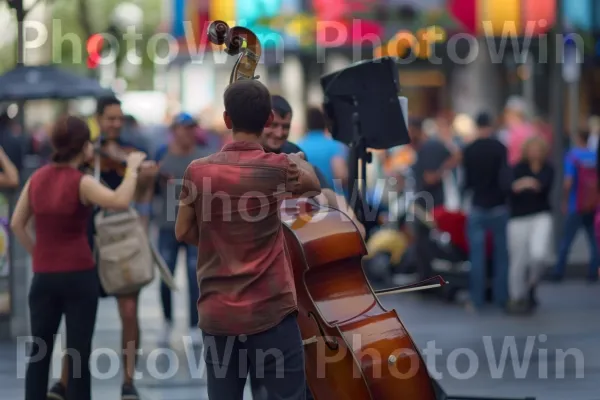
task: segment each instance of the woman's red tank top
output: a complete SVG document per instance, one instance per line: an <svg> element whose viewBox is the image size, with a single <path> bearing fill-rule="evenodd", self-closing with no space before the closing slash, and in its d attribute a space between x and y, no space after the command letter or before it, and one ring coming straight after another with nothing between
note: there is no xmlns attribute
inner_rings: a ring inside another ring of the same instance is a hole
<svg viewBox="0 0 600 400"><path fill-rule="evenodd" d="M83 204L80 199L80 183L84 174L78 170L72 167L49 164L36 171L30 179L29 194L30 205L33 212L36 235L33 256L33 272L38 273L69 272L93 269L95 264L88 240L87 229L92 212L92 208Z"/></svg>

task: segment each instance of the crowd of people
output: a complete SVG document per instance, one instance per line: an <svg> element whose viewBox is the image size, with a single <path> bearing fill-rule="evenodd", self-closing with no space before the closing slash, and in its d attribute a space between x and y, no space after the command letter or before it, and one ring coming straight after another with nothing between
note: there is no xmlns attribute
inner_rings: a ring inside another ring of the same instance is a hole
<svg viewBox="0 0 600 400"><path fill-rule="evenodd" d="M588 239L590 252L587 278L591 283L598 280L598 254L595 221L598 179L597 166L597 129L582 130L574 136L574 140L564 157L564 165L554 165L550 152L552 137L539 121L535 122L528 114L525 104L517 97L508 101L504 114L497 120L485 112L474 116L475 133L466 139L454 133L446 114L437 119L431 132L425 134L424 121L412 120L410 124L411 144L379 155L384 164L383 175L393 175L409 167L416 183L417 199L425 201L429 211L443 209L464 214L467 221L465 231L470 263L468 309L481 310L486 304L487 279L492 276L492 290L495 303L510 313L529 314L537 307L536 287L547 272L555 282L563 279L570 250L577 233L583 228ZM556 262L552 267L553 213L557 207L566 215L564 231L554 233L560 241ZM556 184L555 173L556 168L563 169L562 204L553 204L552 193ZM420 253L421 262L428 255Z"/></svg>
<svg viewBox="0 0 600 400"><path fill-rule="evenodd" d="M133 205L148 230L151 223L158 228L157 247L169 270L174 273L181 248L185 252L189 302L189 334L194 344L213 339L221 353L226 351L226 337L248 335L255 339L236 344L235 351L278 346L287 357L286 364L295 373L282 380L250 376L255 400L262 399L266 390L292 400L311 397L304 382L302 346L297 324L291 316L296 309L293 282L287 273L278 213L271 213L258 227L236 217L225 227L197 215L202 205L179 200L189 194L184 184L209 178L227 193L264 188L274 200L279 182L294 194L313 193L316 201L342 209L353 219L362 236L367 237L364 221L358 221L350 204L352 197L347 191L349 175L348 148L328 135L325 116L319 107L309 108L305 116L306 134L295 143L288 141L294 112L283 96L271 95L263 85L251 81L232 84L224 95L225 111L223 123L234 134L224 137L202 131L193 115L182 113L175 116L166 136L153 148L135 119L124 115L118 98L99 98L95 118L101 134L95 139L86 121L70 115L59 118L48 136L52 151L50 160L25 183L10 223L16 238L32 256L34 276L29 296L32 334L47 344L46 355L27 367L26 400L90 399L91 381L86 361L75 372L72 357L65 353L61 378L48 389L48 376L54 337L64 314L67 328L67 347L78 352L85 361L90 356L98 299L107 296L96 273L94 215L102 210L124 210ZM552 277L557 281L563 279L570 248L579 229L584 228L590 243L589 281L598 280L598 255L595 220L598 178L596 145L587 130L578 134L562 165L553 165L549 158L550 138L546 132L528 119L521 103L510 100L500 124L485 112L475 116L476 133L467 141L454 133L447 114L437 118L433 132L426 133L424 121L410 119L409 128L411 144L376 153L376 177L398 176L408 167L427 212L442 208L467 214L465 234L469 249L469 309L481 310L486 302L486 283L491 263L493 302L511 313L528 314L537 307L536 288L546 272L551 245L553 207L562 207L567 219ZM115 295L122 324L123 366L122 400L139 399L133 378L140 339L138 316L139 292ZM124 175L113 167L94 171L97 148L107 143L129 151ZM220 379L208 373L210 399L240 398L245 381L233 376ZM173 317L170 288L163 282L159 291L165 318L158 345L168 345L172 332ZM19 181L18 170L6 154L0 150L0 187L16 187ZM551 200L556 168L564 168L564 204L555 205ZM231 271L231 263L244 266L244 272ZM39 351L39 342L32 347L32 355ZM207 365L219 363L207 356ZM233 209L236 216L247 210Z"/></svg>
<svg viewBox="0 0 600 400"><path fill-rule="evenodd" d="M122 324L123 373L122 400L139 399L133 378L140 339L138 316L139 292L115 295L107 294L99 281L96 269L94 215L102 210L124 210L132 205L148 229L150 222L158 228L157 249L171 272L175 270L180 249L185 249L189 302L189 335L196 346L211 332L228 332L241 323L239 312L227 327L226 312L211 316L223 304L232 304L232 299L213 300L214 290L222 285L214 279L196 279L199 273L210 275L214 258L210 249L198 249L198 238L188 239L176 222L191 209L180 205L181 180L187 177L194 162L227 153L234 156L231 168L236 168L235 155L257 156L269 165L279 162L289 176L283 181L292 193L316 192L316 200L346 210L364 235L364 230L333 181L347 181L346 149L326 134L325 117L317 107L309 110L307 120L309 131L300 147L288 141L293 111L283 96L269 96L262 100L272 114L268 124L236 101L247 89L239 89L225 100L228 116L224 121L234 133L233 137L220 137L216 142L211 134L200 130L198 121L184 112L174 117L166 138L153 148L134 119L123 114L120 101L114 97L98 99L95 121L100 131L99 138L94 138L88 123L79 117L65 115L57 119L47 138L49 159L25 183L11 221L11 227L17 239L31 255L34 275L29 297L33 335L48 345L46 355L40 362L31 363L27 370L26 399L90 399L91 385L89 368L78 369L69 353L64 355L61 379L48 389L48 372L55 335L64 314L67 328L67 348L75 350L85 361L90 355L98 298L115 296ZM95 160L104 154L96 150L107 144L129 151L125 174L112 167L95 171ZM164 318L164 325L158 345L169 345L173 318L170 288L163 282L160 289ZM251 330L264 330L277 321L279 313L244 311L245 316L258 315L274 320L247 321ZM297 328L294 320L288 319L285 334L275 330L271 336L264 334L263 346L272 341L287 342ZM3 172L0 182L18 183L17 169L0 153ZM211 398L229 398L239 387L230 383L213 390ZM263 379L252 378L254 396L259 399L265 386L273 386ZM265 230L280 236L278 218L265 224ZM279 384L280 390L305 392L303 374L299 372L302 388ZM283 254L266 244L262 249L284 262ZM251 286L261 272L248 275L249 282L238 282L242 287ZM255 189L258 182L247 180L248 190ZM260 300L281 309L281 302ZM290 290L289 311L296 307ZM293 160L295 172L283 165ZM221 176L213 181L224 185L226 180ZM32 355L40 350L38 341L32 349ZM277 287L275 297L281 300L281 288ZM238 229L256 231L255 227L244 228L243 222ZM288 275L281 283L290 286ZM278 272L276 266L270 266L268 270ZM260 291L256 301L266 295ZM263 279L274 279L271 273ZM43 149L45 140L38 139ZM241 184L233 180L230 185Z"/></svg>

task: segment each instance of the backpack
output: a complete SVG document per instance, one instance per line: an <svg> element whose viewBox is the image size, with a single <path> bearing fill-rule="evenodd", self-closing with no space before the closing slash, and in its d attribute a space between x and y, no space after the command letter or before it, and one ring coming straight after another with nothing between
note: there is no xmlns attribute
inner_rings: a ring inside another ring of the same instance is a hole
<svg viewBox="0 0 600 400"><path fill-rule="evenodd" d="M98 267L99 277L103 288L107 294L122 295L134 293L153 281L155 274L155 264L149 241L145 230L142 225L138 214L132 207L123 212L108 213L103 210L97 214L94 221L96 229L95 243L98 254Z"/></svg>
<svg viewBox="0 0 600 400"><path fill-rule="evenodd" d="M596 209L598 201L598 177L595 165L585 165L578 160L574 160L576 171L576 185L575 189L576 195L576 210L579 214L594 212Z"/></svg>

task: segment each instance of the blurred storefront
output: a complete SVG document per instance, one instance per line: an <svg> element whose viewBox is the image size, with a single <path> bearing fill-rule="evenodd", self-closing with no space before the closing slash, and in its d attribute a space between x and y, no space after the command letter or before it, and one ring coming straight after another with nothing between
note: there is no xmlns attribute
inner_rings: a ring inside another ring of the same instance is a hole
<svg viewBox="0 0 600 400"><path fill-rule="evenodd" d="M581 77L575 85L577 92L578 107L577 124L582 125L587 124L587 118L591 115L600 115L600 79L600 3L596 0L579 0L573 1L565 2L566 26L568 31L576 34L582 39L580 44L583 48L583 63L581 66ZM570 119L568 116L567 121L568 124Z"/></svg>
<svg viewBox="0 0 600 400"><path fill-rule="evenodd" d="M403 96L408 97L411 116L422 118L436 114L448 107L449 100L448 79L448 59L443 56L448 32L459 27L445 8L445 0L389 0L385 1L373 1L369 7L359 9L355 2L341 1L335 10L331 10L331 2L313 1L313 10L319 21L325 21L317 33L317 45L320 51L316 53L317 60L325 60L323 72L327 72L344 67L352 62L375 57L392 56L398 59L399 80ZM334 65L330 59L340 60Z"/></svg>
<svg viewBox="0 0 600 400"><path fill-rule="evenodd" d="M262 45L263 56L256 72L274 93L280 93L287 96L294 107L300 111L303 107L305 97L300 86L303 81L298 52L305 33L305 23L312 21L309 16L301 14L302 8L302 0L266 0L247 2L236 0L174 0L172 5L175 9L170 15L170 33L178 39L179 55L165 70L164 89L170 98L180 101L176 109L182 109L196 114L211 107L212 113L220 114L222 104L220 97L228 83L236 58L225 55L221 50L208 42L206 33L211 20L224 20L231 26L240 25L248 28L257 34ZM286 85L280 84L284 78Z"/></svg>
<svg viewBox="0 0 600 400"><path fill-rule="evenodd" d="M220 107L219 97L226 85L235 59L216 51L207 41L206 31L210 21L220 19L252 29L261 39L264 55L257 72L272 91L287 96L300 116L307 103L319 103L322 98L319 79L323 74L337 70L357 61L388 54L399 58L398 66L403 94L409 98L411 116L428 117L448 109L471 115L482 110L498 113L509 96L517 94L524 96L538 113L547 114L549 94L549 57L553 56L552 41L548 38L555 21L556 0L365 0L358 2L350 0L263 0L251 2L236 0L172 0L168 23L171 34L179 39L180 53L166 71L165 86L170 98L179 99L179 107L193 113L208 107ZM565 1L570 22L579 29L591 29L598 6L594 0ZM600 96L588 85L582 91L581 109L591 110L600 108ZM590 81L600 80L599 62L588 62L583 76ZM293 128L292 135L297 135L302 129L300 118Z"/></svg>
<svg viewBox="0 0 600 400"><path fill-rule="evenodd" d="M466 93L471 100L463 102L459 107L461 112L474 113L483 109L495 113L501 110L507 98L512 95L519 95L524 97L530 105L531 109L543 113L547 112L548 102L549 56L554 53L550 50L551 42L545 35L552 29L555 20L556 0L449 0L449 10L463 28L465 33L478 38L477 54L472 54L474 62L463 67L468 71L456 71L463 77L455 91Z"/></svg>

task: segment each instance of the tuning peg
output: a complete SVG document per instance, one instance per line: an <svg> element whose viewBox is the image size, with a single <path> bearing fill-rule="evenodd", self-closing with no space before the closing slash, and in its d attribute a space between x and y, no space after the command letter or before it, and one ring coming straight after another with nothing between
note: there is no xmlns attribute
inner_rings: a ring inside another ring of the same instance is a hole
<svg viewBox="0 0 600 400"><path fill-rule="evenodd" d="M228 31L229 31L229 26L223 21L215 21L209 26L208 31L208 38L211 43L218 45L222 45L225 43Z"/></svg>

